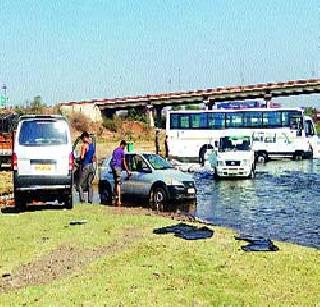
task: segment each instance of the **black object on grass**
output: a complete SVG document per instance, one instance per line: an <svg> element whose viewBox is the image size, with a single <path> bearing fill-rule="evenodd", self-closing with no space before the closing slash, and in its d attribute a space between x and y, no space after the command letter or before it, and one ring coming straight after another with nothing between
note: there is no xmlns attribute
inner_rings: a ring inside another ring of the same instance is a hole
<svg viewBox="0 0 320 307"><path fill-rule="evenodd" d="M68 224L72 226L78 225L82 225L87 223L87 220L80 220L78 221L72 221Z"/></svg>
<svg viewBox="0 0 320 307"><path fill-rule="evenodd" d="M240 240L247 241L249 244L241 246L241 249L245 251L277 251L280 249L269 239L265 239L264 237L260 236L241 235L239 236L235 236L235 240Z"/></svg>
<svg viewBox="0 0 320 307"><path fill-rule="evenodd" d="M208 228L207 226L200 227L184 224L186 223L180 223L176 225L175 225L158 228L154 229L153 232L155 234L160 234L158 235L172 233L176 236L186 240L193 240L206 239L212 237L214 231Z"/></svg>

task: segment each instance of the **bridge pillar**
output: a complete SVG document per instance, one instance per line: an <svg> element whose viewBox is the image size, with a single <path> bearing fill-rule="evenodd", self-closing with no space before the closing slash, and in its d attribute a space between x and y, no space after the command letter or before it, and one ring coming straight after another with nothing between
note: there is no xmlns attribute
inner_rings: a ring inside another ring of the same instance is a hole
<svg viewBox="0 0 320 307"><path fill-rule="evenodd" d="M212 110L214 105L215 105L215 101L213 100L208 100L206 104L207 106L207 110Z"/></svg>
<svg viewBox="0 0 320 307"><path fill-rule="evenodd" d="M146 116L147 114L148 123L150 127L154 127L154 123L153 108L152 106L147 106L145 110Z"/></svg>
<svg viewBox="0 0 320 307"><path fill-rule="evenodd" d="M161 129L162 127L162 111L163 107L161 106L157 106L156 108L155 106L156 114L156 124L157 128Z"/></svg>

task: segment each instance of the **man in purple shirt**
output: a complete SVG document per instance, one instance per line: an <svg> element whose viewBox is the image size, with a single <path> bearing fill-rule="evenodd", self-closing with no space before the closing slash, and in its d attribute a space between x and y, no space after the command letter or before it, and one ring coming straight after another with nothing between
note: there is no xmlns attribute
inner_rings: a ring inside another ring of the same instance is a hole
<svg viewBox="0 0 320 307"><path fill-rule="evenodd" d="M119 147L113 150L112 157L110 164L113 173L113 177L115 184L115 189L114 189L116 197L116 203L115 201L116 206L120 207L121 205L121 176L122 168L124 167L129 177L130 173L125 161L125 154L124 150L126 145L126 141L122 140Z"/></svg>

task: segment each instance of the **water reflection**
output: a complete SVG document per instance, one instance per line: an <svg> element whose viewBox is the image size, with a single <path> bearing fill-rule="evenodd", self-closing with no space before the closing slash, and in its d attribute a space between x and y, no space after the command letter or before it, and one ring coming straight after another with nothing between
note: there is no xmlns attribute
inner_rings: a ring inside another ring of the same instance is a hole
<svg viewBox="0 0 320 307"><path fill-rule="evenodd" d="M257 169L257 177L253 180L216 181L199 174L195 174L199 196L198 197L197 217L212 222L217 225L232 227L244 234L262 235L272 239L286 241L320 248L320 160L306 160L304 161L286 161L272 162L265 165L259 165Z"/></svg>

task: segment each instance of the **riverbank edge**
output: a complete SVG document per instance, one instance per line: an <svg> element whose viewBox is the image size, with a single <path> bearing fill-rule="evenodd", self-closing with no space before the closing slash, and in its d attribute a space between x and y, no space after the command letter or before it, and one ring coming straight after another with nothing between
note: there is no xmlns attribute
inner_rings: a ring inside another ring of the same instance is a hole
<svg viewBox="0 0 320 307"><path fill-rule="evenodd" d="M96 205L76 205L75 209L65 212L61 210L53 211L26 212L18 216L20 222L32 220L29 226L40 228L46 226L48 237L54 236L55 227L59 229L56 235L61 237L51 247L44 251L33 249L28 260L23 256L11 266L12 273L22 264L54 251L57 247L72 242L73 246L82 246L85 241L87 246L94 248L104 243L97 237L89 237L94 233L98 236L105 227L103 223L113 225L110 229L110 242L117 242L126 228L138 233L139 238L126 249L117 251L114 255L106 255L84 267L77 273L46 284L34 285L0 295L1 301L5 304L13 300L18 304L38 305L48 302L53 304L94 303L111 302L110 306L122 303L126 305L143 304L149 305L153 301L155 305L183 305L193 303L203 305L210 305L219 303L242 304L265 304L269 303L292 304L316 304L320 298L318 293L320 280L319 265L319 250L282 242L275 242L280 248L280 252L268 252L246 253L239 248L246 242L234 240L235 230L214 226L208 226L216 231L210 240L185 241L171 235L156 236L151 233L153 228L175 224L181 220L173 216L162 216L140 208L115 208ZM72 236L66 238L62 227L71 219L87 218L88 223L85 227L72 228ZM14 239L11 243L1 244L4 249L4 258L11 259L10 253L15 252ZM3 227L13 225L15 218L9 217ZM107 277L108 290L101 289ZM39 234L35 230L30 239L34 240ZM5 256L6 248L11 251ZM59 292L52 296L59 288ZM191 217L185 217L187 221ZM30 246L34 247L34 241Z"/></svg>

